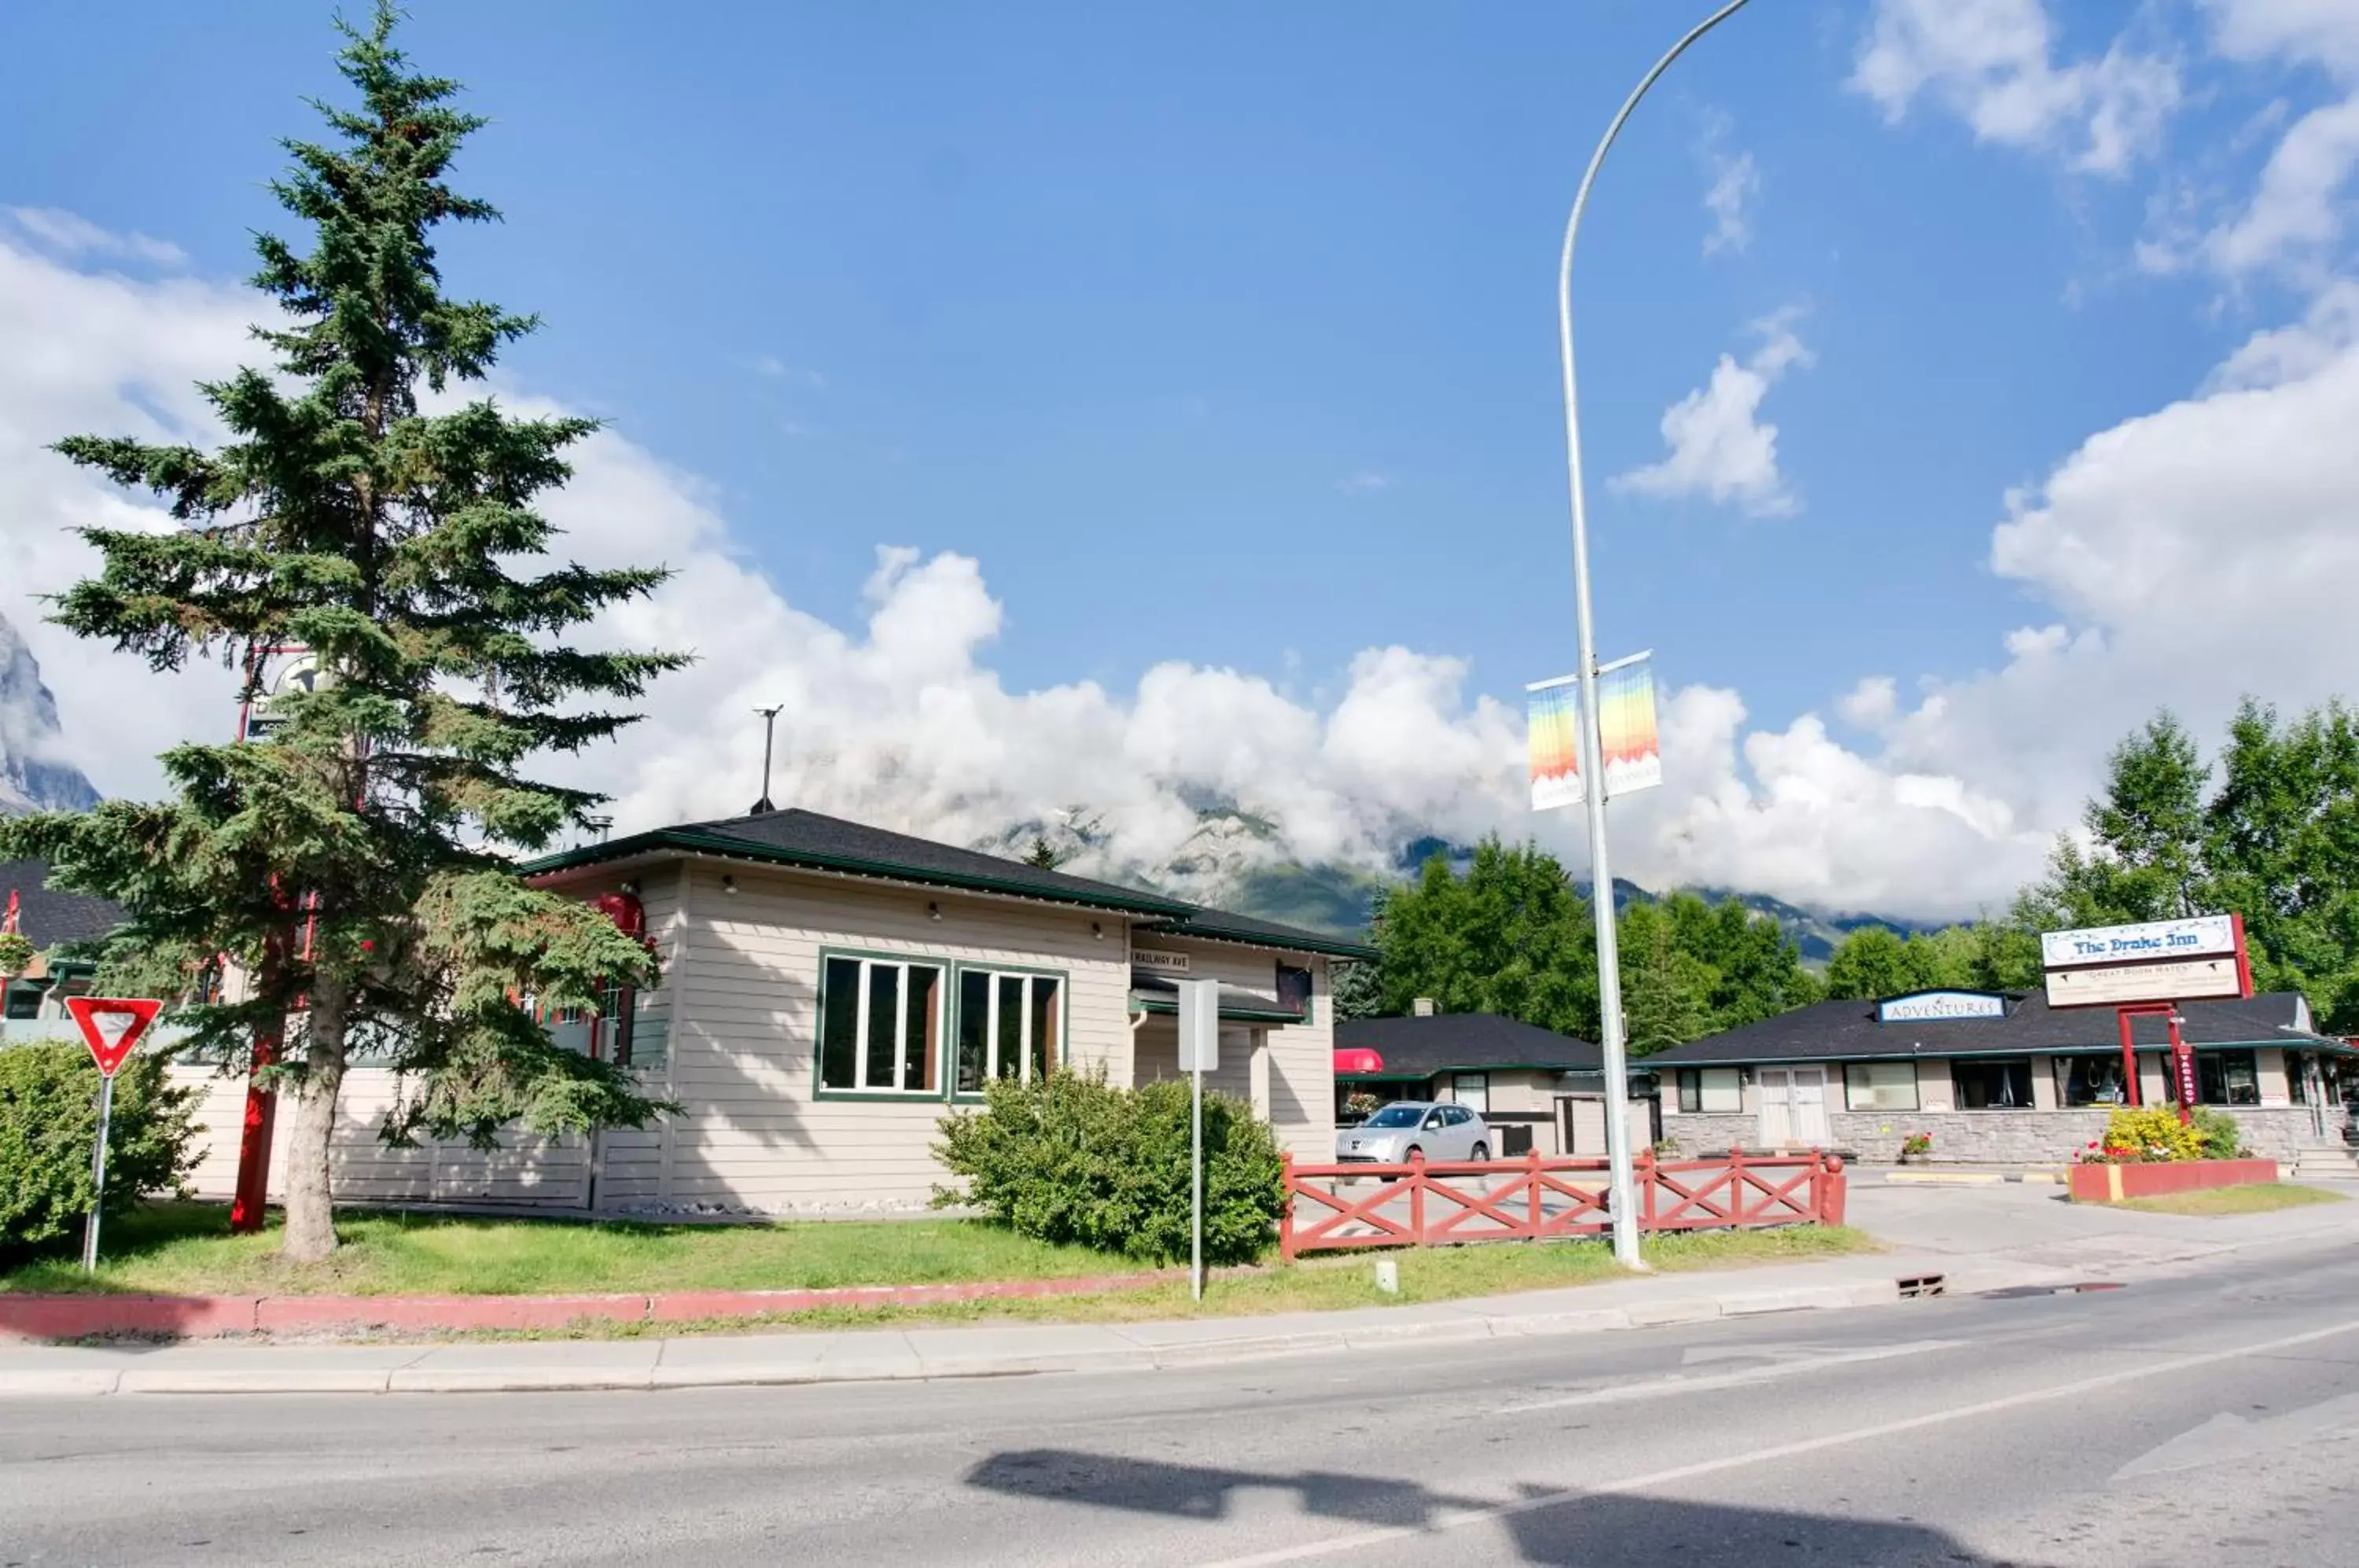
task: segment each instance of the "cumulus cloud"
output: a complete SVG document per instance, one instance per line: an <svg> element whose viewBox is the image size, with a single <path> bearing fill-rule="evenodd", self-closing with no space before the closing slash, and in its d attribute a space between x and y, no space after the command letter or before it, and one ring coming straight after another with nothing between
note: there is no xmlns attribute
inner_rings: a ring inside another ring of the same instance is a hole
<svg viewBox="0 0 2359 1568"><path fill-rule="evenodd" d="M1734 504L1756 517L1788 516L1800 506L1777 467L1776 426L1759 419L1760 407L1770 387L1789 369L1814 362L1791 327L1796 312L1790 310L1753 324L1761 343L1744 362L1723 353L1707 383L1671 406L1661 418L1660 430L1669 452L1661 461L1618 475L1611 483L1616 490L1660 498L1703 495L1719 504Z"/></svg>
<svg viewBox="0 0 2359 1568"><path fill-rule="evenodd" d="M2042 0L1878 0L1850 82L1897 123L1922 98L1964 120L1980 141L2058 152L2074 170L2118 176L2158 145L2164 125L2182 96L2178 67L2171 60L2115 42L2102 55L2060 63L2050 19Z"/></svg>
<svg viewBox="0 0 2359 1568"><path fill-rule="evenodd" d="M2209 734L2246 690L2291 705L2320 700L2359 666L2359 629L2342 601L2358 572L2359 292L2330 289L2300 321L2254 335L2187 398L2091 437L1995 518L1989 564L2041 608L2031 624L1997 635L1988 673L1915 681L1829 670L1829 709L1869 738L1846 746L1812 713L1772 728L1753 722L1738 691L1696 685L1664 702L1665 786L1615 801L1616 870L1647 885L1729 885L1837 907L1950 916L2003 903L2075 816L2114 739L2165 702ZM614 642L694 650L699 664L659 683L642 725L580 760L576 778L614 793L618 829L744 811L760 789L761 708L781 703L777 799L947 839L972 842L1080 804L1102 821L1101 866L1152 866L1191 853L1203 802L1223 800L1278 825L1253 853L1382 868L1412 834L1533 833L1581 864L1578 814L1534 818L1525 807L1520 711L1483 695L1467 663L1442 651L1379 644L1352 659L1331 702L1305 703L1256 672L1169 660L1120 688L1085 681L1012 690L992 664L1006 614L975 559L883 547L855 616L817 615L753 565L707 485L610 430L578 448L576 481L549 504L571 551L595 564L644 560L655 539L678 575L650 600L621 607L599 630ZM0 540L16 570L0 581L0 608L27 634L58 697L73 760L109 793L154 790L153 753L179 736L226 735L234 719L226 671L162 676L46 626L38 600L90 569L71 525L165 526L160 515L62 463L46 445L73 430L204 441L217 436L190 385L249 358L253 295L184 278L143 283L0 241ZM1735 372L1768 383L1806 355L1783 320ZM1727 490L1738 501L1784 493L1773 481Z"/></svg>

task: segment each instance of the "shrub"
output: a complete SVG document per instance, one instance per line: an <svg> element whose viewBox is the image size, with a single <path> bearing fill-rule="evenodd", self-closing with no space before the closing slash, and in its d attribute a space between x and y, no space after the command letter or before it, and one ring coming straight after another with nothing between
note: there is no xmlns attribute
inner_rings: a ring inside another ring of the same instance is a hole
<svg viewBox="0 0 2359 1568"><path fill-rule="evenodd" d="M2158 1106L2140 1108L2119 1107L2112 1111L2098 1153L2104 1162L2161 1162L2204 1159L2204 1137L2196 1126L2181 1123L2175 1107Z"/></svg>
<svg viewBox="0 0 2359 1568"><path fill-rule="evenodd" d="M92 1201L92 1158L101 1078L87 1051L79 1045L39 1043L0 1049L0 1255L28 1248L77 1231ZM196 1162L191 1111L198 1092L168 1083L160 1057L134 1055L117 1073L110 1129L105 1213L111 1217L133 1208L147 1193L184 1193L183 1179Z"/></svg>
<svg viewBox="0 0 2359 1568"><path fill-rule="evenodd" d="M1907 1134L1898 1150L1903 1160L1918 1159L1930 1155L1934 1142L1929 1133L1919 1131Z"/></svg>
<svg viewBox="0 0 2359 1568"><path fill-rule="evenodd" d="M1099 1074L1064 1073L1027 1085L1001 1080L988 1085L983 1110L944 1117L935 1152L947 1170L966 1180L964 1189L937 1188L936 1203L967 1203L1023 1235L1053 1243L1080 1245L1158 1263L1185 1260L1190 1253L1190 1088L1184 1081L1163 1081L1133 1090L1113 1087ZM1281 1167L1273 1132L1239 1101L1208 1092L1203 1104L1205 1167L1204 1254L1207 1265L1253 1261L1273 1239L1282 1192Z"/></svg>
<svg viewBox="0 0 2359 1568"><path fill-rule="evenodd" d="M2210 1160L2233 1160L2250 1153L2242 1141L2240 1126L2227 1112L2215 1107L2198 1107L2193 1113L2193 1127L2201 1140L2202 1151L2199 1158Z"/></svg>

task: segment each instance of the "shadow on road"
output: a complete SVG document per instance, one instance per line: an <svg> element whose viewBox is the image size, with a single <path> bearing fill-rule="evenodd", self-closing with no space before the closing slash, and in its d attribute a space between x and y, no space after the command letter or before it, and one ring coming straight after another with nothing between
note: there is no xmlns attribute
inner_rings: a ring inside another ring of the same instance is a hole
<svg viewBox="0 0 2359 1568"><path fill-rule="evenodd" d="M1180 1465L1060 1450L1027 1450L991 1455L967 1475L968 1485L1004 1495L1202 1521L1226 1519L1235 1495L1248 1490L1293 1494L1303 1515L1365 1528L1432 1532L1437 1545L1504 1531L1524 1563L1567 1568L1614 1568L1638 1563L1677 1563L1682 1568L1757 1568L1763 1564L1872 1564L1878 1568L2002 1568L2002 1561L1979 1554L1947 1532L1913 1522L1727 1506L1640 1496L1593 1495L1526 1486L1511 1503L1433 1491L1416 1482L1318 1471L1281 1474ZM1338 1560L1365 1559L1373 1549L1337 1542ZM1462 1543L1444 1548L1454 1560L1480 1561ZM1406 1542L1393 1541L1373 1552L1386 1562ZM2026 1559L2007 1558L2003 1568L2038 1568ZM1494 1516L1469 1525L1457 1523L1470 1513Z"/></svg>

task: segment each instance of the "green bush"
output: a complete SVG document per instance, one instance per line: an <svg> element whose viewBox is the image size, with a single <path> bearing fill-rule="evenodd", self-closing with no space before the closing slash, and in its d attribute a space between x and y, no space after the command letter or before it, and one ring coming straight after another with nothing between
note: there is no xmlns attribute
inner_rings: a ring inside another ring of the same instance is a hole
<svg viewBox="0 0 2359 1568"><path fill-rule="evenodd" d="M1190 1254L1190 1088L1184 1081L1163 1081L1131 1091L1110 1086L1102 1075L1064 1073L1027 1085L1000 1080L988 1086L983 1110L944 1117L936 1154L947 1170L964 1180L964 1189L937 1188L936 1203L970 1203L1019 1233L1050 1243L1080 1245L1157 1263L1184 1261ZM1207 1265L1251 1262L1272 1244L1281 1200L1281 1165L1273 1132L1241 1102L1209 1093L1203 1102L1205 1167L1204 1253Z"/></svg>
<svg viewBox="0 0 2359 1568"><path fill-rule="evenodd" d="M78 1045L38 1043L0 1049L0 1257L77 1233L92 1201L92 1162L101 1078L87 1051ZM110 1217L132 1208L145 1194L186 1192L182 1179L196 1162L191 1111L198 1092L171 1086L157 1056L134 1056L117 1073L110 1132L105 1211Z"/></svg>
<svg viewBox="0 0 2359 1568"><path fill-rule="evenodd" d="M2243 1144L2240 1127L2230 1114L2215 1107L2197 1107L2193 1113L2192 1127L2201 1141L2201 1158L2208 1160L2234 1160L2249 1152Z"/></svg>

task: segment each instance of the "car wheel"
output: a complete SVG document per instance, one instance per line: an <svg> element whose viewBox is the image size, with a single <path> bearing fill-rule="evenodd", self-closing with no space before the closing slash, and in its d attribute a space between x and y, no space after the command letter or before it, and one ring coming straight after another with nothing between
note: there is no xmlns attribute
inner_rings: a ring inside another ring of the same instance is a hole
<svg viewBox="0 0 2359 1568"><path fill-rule="evenodd" d="M1412 1145L1405 1152L1403 1157L1404 1162L1414 1162L1423 1160L1424 1153L1420 1146Z"/></svg>
<svg viewBox="0 0 2359 1568"><path fill-rule="evenodd" d="M1470 1155L1471 1161L1484 1162L1490 1160L1490 1152L1485 1143L1478 1142L1473 1146Z"/></svg>

